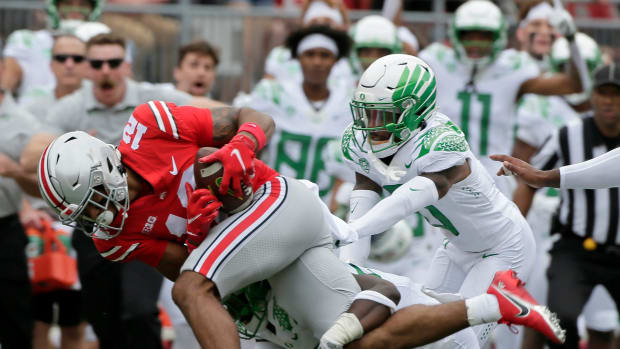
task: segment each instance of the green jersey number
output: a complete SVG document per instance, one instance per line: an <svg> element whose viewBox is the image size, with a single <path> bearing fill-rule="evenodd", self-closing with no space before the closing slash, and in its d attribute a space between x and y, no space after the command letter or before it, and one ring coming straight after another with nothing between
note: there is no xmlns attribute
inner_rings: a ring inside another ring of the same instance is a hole
<svg viewBox="0 0 620 349"><path fill-rule="evenodd" d="M325 164L322 156L326 146L333 138L325 137L316 138L309 135L298 134L282 131L280 139L277 144L276 157L274 167L275 171L281 171L284 165L291 168L295 173L295 178L302 179L307 179L312 182L319 183L319 177L325 170ZM321 197L325 196L331 189L333 185L333 178L330 177L328 186L319 187L319 193ZM287 153L287 149L299 147L299 158L295 159L289 156L290 149ZM315 142L314 152L311 154L312 143ZM308 174L308 166L312 166Z"/></svg>
<svg viewBox="0 0 620 349"><path fill-rule="evenodd" d="M462 102L461 115L461 129L464 133L467 140L469 141L470 111L471 102L472 98L472 94L475 94L478 102L482 104L482 114L480 122L480 136L479 155L487 155L488 143L488 135L490 118L491 98L491 94L479 94L466 91L462 91L458 93L457 98Z"/></svg>

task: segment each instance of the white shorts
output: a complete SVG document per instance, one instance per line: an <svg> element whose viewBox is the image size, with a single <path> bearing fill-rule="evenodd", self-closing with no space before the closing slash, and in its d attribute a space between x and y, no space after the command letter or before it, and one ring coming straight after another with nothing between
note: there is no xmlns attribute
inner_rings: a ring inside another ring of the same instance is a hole
<svg viewBox="0 0 620 349"><path fill-rule="evenodd" d="M307 250L313 247L332 244L332 240L329 228L325 219L320 200L300 182L291 178L279 176L269 181L256 191L251 205L246 209L227 218L214 227L204 241L189 256L180 271L193 271L201 274L215 283L222 299L231 293L257 281L268 279L292 263Z"/></svg>
<svg viewBox="0 0 620 349"><path fill-rule="evenodd" d="M488 251L473 253L460 250L446 240L446 245L437 250L433 259L429 276L425 286L437 292L448 293L458 293L467 298L485 293L492 281L497 271L511 269L515 271L520 279L527 281L535 264L536 248L532 233L524 218L521 218L523 223L520 225L521 233L512 236L502 243ZM479 339L480 347L482 347L492 332L496 324L477 325L473 329Z"/></svg>

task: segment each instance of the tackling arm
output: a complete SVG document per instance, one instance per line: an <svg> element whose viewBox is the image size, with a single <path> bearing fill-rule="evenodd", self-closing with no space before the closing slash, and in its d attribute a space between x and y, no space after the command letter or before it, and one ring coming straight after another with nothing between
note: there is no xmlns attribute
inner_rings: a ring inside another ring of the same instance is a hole
<svg viewBox="0 0 620 349"><path fill-rule="evenodd" d="M572 189L589 188L587 189L599 189L620 186L620 178L618 174L620 171L620 148L616 148L604 154L590 160L580 163L572 165L560 167L559 171L555 170L545 172L556 171L555 176L557 178L559 174L559 185L561 188Z"/></svg>
<svg viewBox="0 0 620 349"><path fill-rule="evenodd" d="M370 179L356 172L356 181L355 186L350 196L349 215L349 222L361 217L380 201L381 187ZM366 237L348 245L340 248L340 259L346 262L350 262L355 264L364 265L370 253L370 237Z"/></svg>
<svg viewBox="0 0 620 349"><path fill-rule="evenodd" d="M392 225L410 215L436 202L446 194L452 185L467 177L470 173L469 163L465 163L436 173L425 173L412 179L395 190L389 197L385 198L378 203L362 217L350 223L351 228L356 232L360 238L377 234L389 229Z"/></svg>

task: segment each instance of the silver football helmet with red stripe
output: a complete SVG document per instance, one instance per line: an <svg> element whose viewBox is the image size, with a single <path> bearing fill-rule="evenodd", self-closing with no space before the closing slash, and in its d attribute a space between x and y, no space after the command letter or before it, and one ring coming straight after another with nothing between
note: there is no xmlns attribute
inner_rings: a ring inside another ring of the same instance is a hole
<svg viewBox="0 0 620 349"><path fill-rule="evenodd" d="M73 225L90 236L95 233L98 238L109 239L119 234L127 217L129 206L127 176L120 160L120 155L115 147L100 140L82 131L74 131L62 135L55 139L44 151L39 163L38 174L39 188L43 197L51 207L56 210L63 224ZM89 205L93 206L98 213L97 217L89 217L85 210Z"/></svg>

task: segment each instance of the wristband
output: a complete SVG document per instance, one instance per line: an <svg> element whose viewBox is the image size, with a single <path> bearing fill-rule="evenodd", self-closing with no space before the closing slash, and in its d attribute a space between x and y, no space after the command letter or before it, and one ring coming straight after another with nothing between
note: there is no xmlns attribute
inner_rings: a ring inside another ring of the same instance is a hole
<svg viewBox="0 0 620 349"><path fill-rule="evenodd" d="M245 132L250 133L255 138L257 142L256 151L258 151L265 146L267 141L264 132L259 125L253 122L248 122L241 125L236 133Z"/></svg>
<svg viewBox="0 0 620 349"><path fill-rule="evenodd" d="M389 308L392 314L396 311L396 304L386 296L378 292L371 290L364 290L359 293L354 297L354 301L360 299L369 300L374 302L385 306Z"/></svg>

